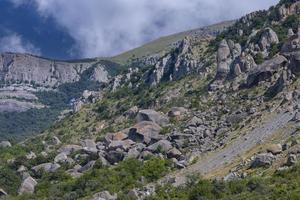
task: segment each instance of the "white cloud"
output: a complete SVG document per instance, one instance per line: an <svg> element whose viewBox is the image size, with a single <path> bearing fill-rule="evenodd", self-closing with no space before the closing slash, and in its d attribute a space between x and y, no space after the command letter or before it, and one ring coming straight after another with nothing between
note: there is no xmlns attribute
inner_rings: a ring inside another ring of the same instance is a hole
<svg viewBox="0 0 300 200"><path fill-rule="evenodd" d="M103 56L112 55L140 45L148 41L156 38L160 36L206 25L230 19L234 19L254 10L269 8L268 7L275 4L280 0L181 0L71 0L29 0L34 1L41 16L46 16L53 17L59 25L66 29L76 42L76 46L79 50L82 56L88 57L95 56ZM28 2L28 0L12 0L10 1L24 2Z"/></svg>
<svg viewBox="0 0 300 200"><path fill-rule="evenodd" d="M29 42L25 42L21 36L15 33L10 33L12 34L0 38L0 52L9 52L28 53L32 53L30 54L40 55L40 50L30 43Z"/></svg>

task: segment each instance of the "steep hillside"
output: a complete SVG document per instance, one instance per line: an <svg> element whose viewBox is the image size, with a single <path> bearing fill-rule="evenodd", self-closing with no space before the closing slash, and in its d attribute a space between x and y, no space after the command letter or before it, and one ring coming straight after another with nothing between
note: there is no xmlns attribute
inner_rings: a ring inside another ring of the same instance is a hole
<svg viewBox="0 0 300 200"><path fill-rule="evenodd" d="M86 91L76 102L76 111L55 124L41 134L14 145L7 141L0 142L0 195L9 199L87 199L98 200L131 199L135 200L148 199L288 199L299 199L300 180L299 175L300 133L299 129L300 117L300 82L299 77L300 55L300 0L282 0L279 4L266 11L259 11L246 15L215 37L210 34L190 35L182 40L173 48L149 63L147 59L132 63L114 76L101 89L101 95Z"/></svg>
<svg viewBox="0 0 300 200"><path fill-rule="evenodd" d="M82 94L84 90L93 90L97 91L101 90L101 85L108 83L111 76L114 76L119 69L119 65L111 62L94 59L73 61L59 61L47 59L25 54L5 53L0 55L0 118L1 122L0 127L0 138L13 139L20 139L31 134L35 134L48 127L55 121L63 110L72 109L73 99L79 98Z"/></svg>

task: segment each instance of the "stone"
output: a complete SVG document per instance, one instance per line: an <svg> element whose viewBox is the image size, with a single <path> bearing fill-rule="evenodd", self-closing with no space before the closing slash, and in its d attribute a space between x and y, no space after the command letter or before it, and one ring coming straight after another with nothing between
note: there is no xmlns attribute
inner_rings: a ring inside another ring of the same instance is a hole
<svg viewBox="0 0 300 200"><path fill-rule="evenodd" d="M278 44L279 42L278 36L277 35L275 31L270 28L266 28L263 32L259 41L259 47L260 47L262 51L264 51L270 48L272 44Z"/></svg>
<svg viewBox="0 0 300 200"><path fill-rule="evenodd" d="M140 153L141 152L136 149L138 148L133 148L129 150L127 155L126 158L134 158L135 159L139 157Z"/></svg>
<svg viewBox="0 0 300 200"><path fill-rule="evenodd" d="M8 141L1 141L0 144L0 148L4 148L11 147L12 146L10 142Z"/></svg>
<svg viewBox="0 0 300 200"><path fill-rule="evenodd" d="M59 153L54 159L54 162L57 163L65 163L68 159L68 157L66 153L65 152L61 152L63 153Z"/></svg>
<svg viewBox="0 0 300 200"><path fill-rule="evenodd" d="M79 173L83 173L92 169L94 166L96 162L97 161L89 161L88 163L79 169L78 170Z"/></svg>
<svg viewBox="0 0 300 200"><path fill-rule="evenodd" d="M25 193L34 193L35 189L36 184L37 186L37 181L33 178L30 176L25 179L23 181L19 189L19 195L21 195Z"/></svg>
<svg viewBox="0 0 300 200"><path fill-rule="evenodd" d="M256 156L254 160L251 165L252 168L263 167L265 167L270 166L275 158L273 154L271 153L263 153L256 155Z"/></svg>
<svg viewBox="0 0 300 200"><path fill-rule="evenodd" d="M76 145L65 145L61 147L61 148L57 151L61 153L63 152L67 155L68 155L74 152L79 151L83 149L82 146Z"/></svg>
<svg viewBox="0 0 300 200"><path fill-rule="evenodd" d="M293 154L290 154L287 160L286 166L287 165L288 166L292 166L296 164L297 162L297 155Z"/></svg>
<svg viewBox="0 0 300 200"><path fill-rule="evenodd" d="M123 114L124 116L130 119L134 119L139 111L139 108L136 106L135 106L131 108Z"/></svg>
<svg viewBox="0 0 300 200"><path fill-rule="evenodd" d="M154 110L149 109L147 110L140 110L137 115L137 121L138 123L144 121L148 121L153 122L161 126L165 126L169 124L169 120L168 117L164 116L163 114L159 113Z"/></svg>
<svg viewBox="0 0 300 200"><path fill-rule="evenodd" d="M230 49L228 44L226 40L224 38L219 45L219 46L217 54L217 64L218 62L217 71L217 76L223 78L227 76L227 75L230 71L230 66L229 66L231 62L232 62Z"/></svg>
<svg viewBox="0 0 300 200"><path fill-rule="evenodd" d="M83 140L81 143L84 151L88 153L97 153L98 151L95 141L91 139L85 139L87 140Z"/></svg>
<svg viewBox="0 0 300 200"><path fill-rule="evenodd" d="M173 148L171 142L167 140L161 140L147 147L147 149L153 152L163 153L167 153L169 150Z"/></svg>
<svg viewBox="0 0 300 200"><path fill-rule="evenodd" d="M168 159L169 158L174 158L179 159L180 158L182 154L178 149L174 148L173 148L167 152Z"/></svg>
<svg viewBox="0 0 300 200"><path fill-rule="evenodd" d="M108 149L111 150L115 150L119 148L125 150L123 151L127 151L136 143L129 139L126 140L120 141L113 141L109 144Z"/></svg>
<svg viewBox="0 0 300 200"><path fill-rule="evenodd" d="M26 158L29 160L35 159L36 158L36 154L35 153L31 151L30 153L26 155Z"/></svg>
<svg viewBox="0 0 300 200"><path fill-rule="evenodd" d="M186 109L182 107L174 107L168 112L168 116L174 118L180 119L182 116L183 115L187 113L187 109Z"/></svg>
<svg viewBox="0 0 300 200"><path fill-rule="evenodd" d="M275 144L271 145L271 146L267 148L267 152L272 153L274 155L276 155L282 153L282 145L280 144Z"/></svg>
<svg viewBox="0 0 300 200"><path fill-rule="evenodd" d="M128 138L128 135L124 133L125 132L129 132L127 131L115 133L112 138L113 141L119 141L124 140Z"/></svg>
<svg viewBox="0 0 300 200"><path fill-rule="evenodd" d="M153 122L148 121L144 121L137 124L129 130L128 138L135 142L140 142L148 144L149 144L152 140L157 141L162 138L161 137L159 134L162 129L159 125Z"/></svg>
<svg viewBox="0 0 300 200"><path fill-rule="evenodd" d="M105 158L111 165L112 163L112 165L117 163L123 160L125 156L125 153L120 151L110 151L106 153Z"/></svg>
<svg viewBox="0 0 300 200"><path fill-rule="evenodd" d="M118 196L117 198L117 194L110 194L110 192L106 191L105 191L98 193L94 194L92 199L90 200L117 200Z"/></svg>
<svg viewBox="0 0 300 200"><path fill-rule="evenodd" d="M32 170L36 172L36 173L40 171L43 171L48 173L52 173L58 170L61 166L58 164L49 163L46 163L42 164L32 167Z"/></svg>

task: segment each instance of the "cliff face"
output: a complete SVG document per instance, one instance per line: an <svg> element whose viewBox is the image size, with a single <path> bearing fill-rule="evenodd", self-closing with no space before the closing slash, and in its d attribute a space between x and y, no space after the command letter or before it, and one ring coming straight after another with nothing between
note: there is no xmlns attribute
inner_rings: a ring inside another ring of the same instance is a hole
<svg viewBox="0 0 300 200"><path fill-rule="evenodd" d="M6 83L31 83L46 87L53 87L65 83L75 82L79 80L82 73L94 63L71 63L59 61L55 61L24 54L5 53L0 56L0 81Z"/></svg>

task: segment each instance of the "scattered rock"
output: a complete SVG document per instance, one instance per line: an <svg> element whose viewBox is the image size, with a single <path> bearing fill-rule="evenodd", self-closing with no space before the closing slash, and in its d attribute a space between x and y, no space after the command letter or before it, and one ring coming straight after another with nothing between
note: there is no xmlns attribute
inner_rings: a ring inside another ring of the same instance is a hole
<svg viewBox="0 0 300 200"><path fill-rule="evenodd" d="M286 165L289 166L291 166L297 163L297 155L293 154L290 154L287 160L287 161Z"/></svg>
<svg viewBox="0 0 300 200"><path fill-rule="evenodd" d="M251 165L251 167L255 168L259 167L263 167L270 166L275 158L275 156L271 153L260 153L262 154L258 154L255 158Z"/></svg>
<svg viewBox="0 0 300 200"><path fill-rule="evenodd" d="M24 180L23 181L19 189L19 195L26 193L34 193L35 189L36 184L37 186L37 181L33 178L30 176L28 177Z"/></svg>
<svg viewBox="0 0 300 200"><path fill-rule="evenodd" d="M98 151L95 141L90 139L85 139L87 140L82 141L82 146L84 151L88 153L97 153Z"/></svg>
<svg viewBox="0 0 300 200"><path fill-rule="evenodd" d="M115 194L111 195L108 191L105 191L98 193L92 196L94 197L90 200L117 200L118 196L117 198L117 194Z"/></svg>
<svg viewBox="0 0 300 200"><path fill-rule="evenodd" d="M26 158L29 160L35 159L36 158L36 154L34 152L30 152L30 153L26 155Z"/></svg>
<svg viewBox="0 0 300 200"><path fill-rule="evenodd" d="M180 119L182 116L183 115L187 113L187 109L186 109L182 107L174 107L168 112L168 116L173 118Z"/></svg>
<svg viewBox="0 0 300 200"><path fill-rule="evenodd" d="M168 159L169 158L174 158L179 159L180 158L182 154L178 149L174 148L173 148L167 152Z"/></svg>
<svg viewBox="0 0 300 200"><path fill-rule="evenodd" d="M89 162L85 165L79 169L78 168L78 172L82 173L90 170L93 168L96 162L97 161L91 161Z"/></svg>
<svg viewBox="0 0 300 200"><path fill-rule="evenodd" d="M137 122L148 121L150 121L162 126L169 124L169 119L165 116L164 115L157 112L153 110L147 109L149 110L140 110L137 115Z"/></svg>
<svg viewBox="0 0 300 200"><path fill-rule="evenodd" d="M152 140L157 141L162 137L159 134L161 130L162 130L160 126L155 123L147 121L144 121L137 124L129 130L128 138L134 141L135 142L143 142L147 144L149 144Z"/></svg>
<svg viewBox="0 0 300 200"><path fill-rule="evenodd" d="M45 164L41 164L33 167L32 170L36 172L36 173L42 170L45 172L50 173L52 173L56 171L60 168L60 165L59 164L47 163L43 163Z"/></svg>
<svg viewBox="0 0 300 200"><path fill-rule="evenodd" d="M161 140L147 147L147 149L153 152L166 153L171 149L172 149L172 145L170 141L166 140Z"/></svg>
<svg viewBox="0 0 300 200"><path fill-rule="evenodd" d="M63 152L67 155L69 155L71 153L82 150L83 149L82 146L76 145L65 145L61 147L61 148L57 151L61 153Z"/></svg>

